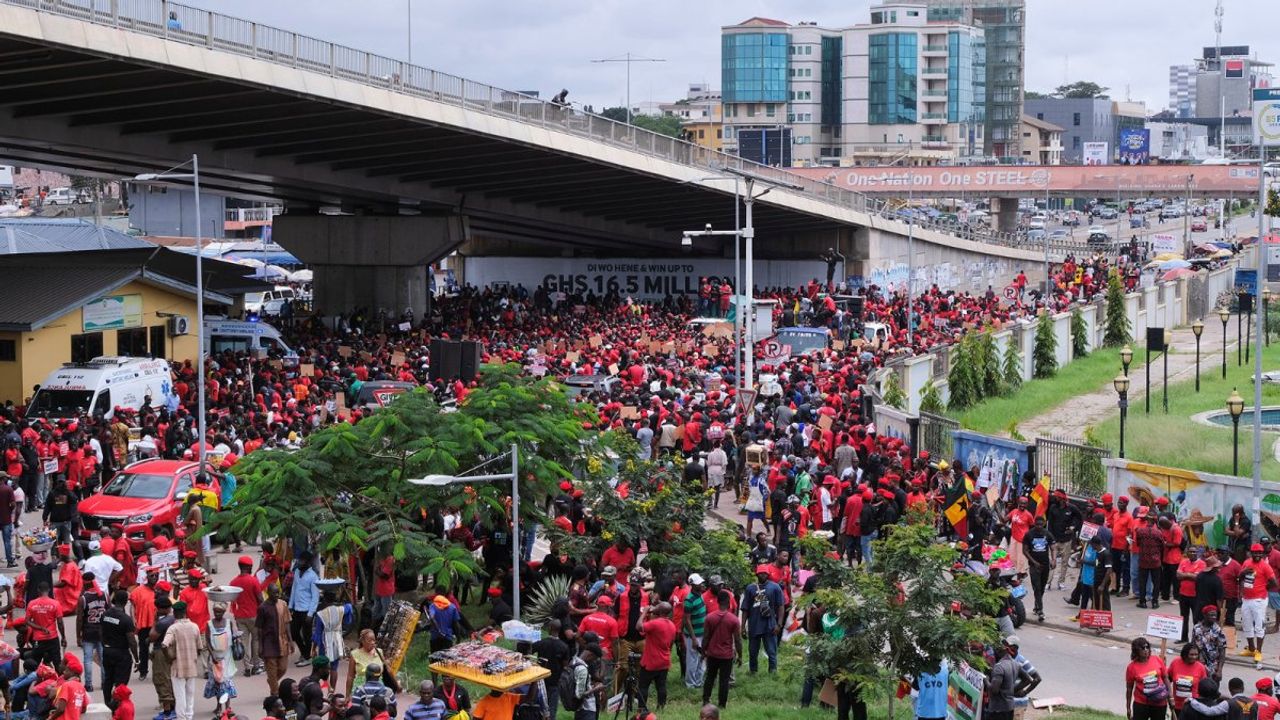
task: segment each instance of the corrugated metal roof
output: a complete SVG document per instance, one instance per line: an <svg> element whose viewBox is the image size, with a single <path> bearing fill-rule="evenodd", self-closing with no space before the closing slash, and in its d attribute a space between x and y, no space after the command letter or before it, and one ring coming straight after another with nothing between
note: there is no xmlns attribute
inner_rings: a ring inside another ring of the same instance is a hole
<svg viewBox="0 0 1280 720"><path fill-rule="evenodd" d="M74 308L122 286L143 274L139 267L52 266L46 267L0 267L0 288L4 288L4 302L0 303L0 330L28 330L37 328Z"/></svg>
<svg viewBox="0 0 1280 720"><path fill-rule="evenodd" d="M141 239L80 219L28 218L1 218L0 223L0 254L22 254L100 250L146 248L155 247Z"/></svg>

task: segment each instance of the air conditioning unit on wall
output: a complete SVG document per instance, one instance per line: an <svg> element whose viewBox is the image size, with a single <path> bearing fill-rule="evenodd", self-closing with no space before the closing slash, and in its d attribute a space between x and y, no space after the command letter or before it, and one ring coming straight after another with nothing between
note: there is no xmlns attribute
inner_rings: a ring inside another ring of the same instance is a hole
<svg viewBox="0 0 1280 720"><path fill-rule="evenodd" d="M172 337L189 335L190 330L190 321L188 317L184 316L173 316L168 319L168 334Z"/></svg>

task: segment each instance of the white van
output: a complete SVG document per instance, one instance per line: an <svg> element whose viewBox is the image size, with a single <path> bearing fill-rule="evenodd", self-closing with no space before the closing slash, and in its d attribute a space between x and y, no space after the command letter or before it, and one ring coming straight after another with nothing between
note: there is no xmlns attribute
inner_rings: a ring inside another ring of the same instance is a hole
<svg viewBox="0 0 1280 720"><path fill-rule="evenodd" d="M67 187L61 187L57 188L52 188L46 195L44 199L44 203L51 206L58 205L70 205L78 202L78 196L74 189Z"/></svg>
<svg viewBox="0 0 1280 720"><path fill-rule="evenodd" d="M283 340L279 331L267 323L235 320L229 320L218 317L206 318L204 323L205 349L209 354L214 355L227 351L266 354L280 353L286 365L297 364L298 356Z"/></svg>
<svg viewBox="0 0 1280 720"><path fill-rule="evenodd" d="M279 316L285 301L299 299L293 288L288 286L277 286L270 291L245 293L244 308L249 312L258 312L264 315Z"/></svg>
<svg viewBox="0 0 1280 720"><path fill-rule="evenodd" d="M101 356L84 363L67 363L52 372L41 385L26 412L29 417L42 416L53 418L73 417L77 411L90 416L99 414L111 419L116 407L138 410L150 397L152 406L162 407L172 390L172 377L169 364L165 359L155 359L113 356Z"/></svg>

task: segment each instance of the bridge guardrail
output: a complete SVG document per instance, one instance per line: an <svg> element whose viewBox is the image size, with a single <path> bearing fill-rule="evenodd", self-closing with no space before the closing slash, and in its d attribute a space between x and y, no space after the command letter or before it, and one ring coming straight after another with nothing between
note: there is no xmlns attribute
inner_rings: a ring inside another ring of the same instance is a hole
<svg viewBox="0 0 1280 720"><path fill-rule="evenodd" d="M730 168L803 188L807 195L891 220L901 220L882 200L738 157L587 112L575 106L559 104L274 27L166 0L0 0L0 4L12 5L286 65L546 127L552 127L604 143L714 172ZM1021 248L1024 244L1016 234L974 229L960 236L978 242ZM916 220L916 226L955 235L955 229L942 223Z"/></svg>

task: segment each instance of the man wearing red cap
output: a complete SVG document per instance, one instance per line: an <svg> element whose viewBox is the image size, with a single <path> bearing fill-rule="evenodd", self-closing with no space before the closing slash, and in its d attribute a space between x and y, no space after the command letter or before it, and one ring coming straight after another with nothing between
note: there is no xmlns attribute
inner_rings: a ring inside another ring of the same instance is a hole
<svg viewBox="0 0 1280 720"><path fill-rule="evenodd" d="M1273 720L1276 714L1280 709L1280 702L1274 694L1274 681L1268 677L1262 677L1255 682L1256 692L1252 697L1256 704L1257 712L1256 720Z"/></svg>
<svg viewBox="0 0 1280 720"><path fill-rule="evenodd" d="M1241 654L1252 655L1256 666L1261 667L1267 607L1268 591L1276 587L1275 573L1264 556L1264 549L1260 543L1254 543L1250 549L1250 558L1243 564L1239 578L1241 596L1242 632L1248 648Z"/></svg>
<svg viewBox="0 0 1280 720"><path fill-rule="evenodd" d="M80 659L71 653L67 653L64 658L63 665L63 681L59 686L53 701L53 706L48 715L48 720L79 720L82 714L88 710L88 694L80 679L83 669Z"/></svg>
<svg viewBox="0 0 1280 720"><path fill-rule="evenodd" d="M239 632L245 637L242 642L244 649L243 665L246 675L250 676L259 671L259 644L257 634L256 618L262 597L262 586L253 571L254 560L247 555L238 557L239 574L229 582L231 586L241 588L241 592L231 604L231 611Z"/></svg>
<svg viewBox="0 0 1280 720"><path fill-rule="evenodd" d="M578 633L582 635L589 631L594 632L599 636L602 650L602 657L601 678L613 678L614 648L618 635L617 621L611 613L613 608L613 598L607 594L601 594L595 599L596 609L581 620L579 624Z"/></svg>

